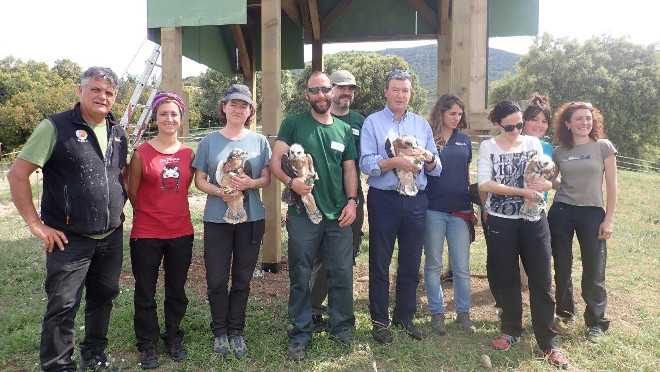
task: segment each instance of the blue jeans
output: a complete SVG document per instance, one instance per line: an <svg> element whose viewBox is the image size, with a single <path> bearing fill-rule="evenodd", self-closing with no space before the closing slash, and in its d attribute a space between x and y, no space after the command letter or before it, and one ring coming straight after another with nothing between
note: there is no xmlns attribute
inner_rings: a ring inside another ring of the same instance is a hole
<svg viewBox="0 0 660 372"><path fill-rule="evenodd" d="M108 342L106 337L114 298L119 294L118 280L121 271L123 254L123 229L119 227L107 237L97 240L80 235L67 233L68 242L62 251L56 248L50 253L46 253L46 271L45 289L47 297L47 306L42 325L40 352L41 367L47 371L51 370L76 369L76 363L72 358L75 340L74 320L80 304L83 288L86 287L85 306L85 338L80 344L82 359L89 359L96 355L103 354Z"/></svg>
<svg viewBox="0 0 660 372"><path fill-rule="evenodd" d="M471 283L469 268L470 236L465 220L447 213L427 209L426 220L425 245L424 244L425 259L424 272L425 284L430 311L432 315L446 312L440 279L443 263L442 259L444 243L446 237L452 267L455 303L457 313L470 313Z"/></svg>
<svg viewBox="0 0 660 372"><path fill-rule="evenodd" d="M355 318L353 310L353 273L352 268L353 258L352 231L350 226L340 227L338 220L329 220L324 218L318 225L312 223L307 216L291 216L287 219L290 290L288 308L289 318L293 327L289 332L290 341L302 344L308 344L312 337L311 325L312 317L312 310L309 283L314 262L318 254L327 272L328 286L328 311L332 335L342 337L355 326Z"/></svg>

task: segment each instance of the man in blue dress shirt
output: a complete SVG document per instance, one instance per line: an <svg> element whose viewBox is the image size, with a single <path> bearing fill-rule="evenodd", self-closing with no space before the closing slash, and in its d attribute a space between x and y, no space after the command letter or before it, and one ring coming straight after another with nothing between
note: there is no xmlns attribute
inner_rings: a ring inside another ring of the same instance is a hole
<svg viewBox="0 0 660 372"><path fill-rule="evenodd" d="M370 230L369 235L369 292L370 312L373 325L372 336L380 343L392 342L391 333L387 328L389 324L389 268L396 239L399 246L395 305L392 320L393 324L404 328L413 339L421 340L426 336L413 322L416 306L416 291L419 281L419 270L424 239L428 201L424 190L427 184L426 173L437 177L442 172L430 124L422 117L407 110L411 94L411 75L406 71L394 70L387 76L385 88L386 105L384 109L371 115L365 120L361 135L361 147L360 168L368 177L369 189L367 199L367 207ZM385 145L387 138L391 142L403 135L413 135L421 149L406 153L413 158L423 154L425 162L421 164L408 157L388 157ZM421 171L415 181L419 191L415 196L400 195L397 190L399 181L394 171L395 168L407 172Z"/></svg>

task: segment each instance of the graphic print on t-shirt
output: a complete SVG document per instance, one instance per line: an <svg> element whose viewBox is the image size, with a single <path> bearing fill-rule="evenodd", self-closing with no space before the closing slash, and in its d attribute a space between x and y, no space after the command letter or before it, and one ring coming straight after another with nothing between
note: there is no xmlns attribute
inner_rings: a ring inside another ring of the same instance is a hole
<svg viewBox="0 0 660 372"><path fill-rule="evenodd" d="M587 154L582 154L584 155L569 156L564 158L559 161L562 162L579 160L587 160L591 159L591 155Z"/></svg>
<svg viewBox="0 0 660 372"><path fill-rule="evenodd" d="M491 159L493 166L492 175L491 179L501 184L512 187L520 188L524 188L524 169L528 161L538 153L535 149L521 152L497 154L491 154ZM524 198L520 196L516 196L495 194L491 194L490 201L490 210L501 215L511 216L518 215L522 206Z"/></svg>
<svg viewBox="0 0 660 372"><path fill-rule="evenodd" d="M163 169L162 174L161 191L166 191L170 192L177 191L180 185L180 174L179 167L174 164L170 163L165 165Z"/></svg>

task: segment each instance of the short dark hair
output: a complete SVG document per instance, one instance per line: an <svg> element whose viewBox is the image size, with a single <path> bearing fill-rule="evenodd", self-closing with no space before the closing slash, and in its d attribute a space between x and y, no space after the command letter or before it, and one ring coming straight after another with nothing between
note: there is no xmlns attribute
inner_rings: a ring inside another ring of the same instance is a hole
<svg viewBox="0 0 660 372"><path fill-rule="evenodd" d="M307 79L306 85L308 85L311 78L315 76L321 75L326 76L330 81L330 77L323 71L312 71Z"/></svg>
<svg viewBox="0 0 660 372"><path fill-rule="evenodd" d="M226 115L223 110L223 106L227 104L230 100L223 100L225 99L218 101L219 105L219 120L223 123L227 124L227 119ZM245 128L249 126L252 120L255 115L256 111L255 105L251 104L248 103L250 107L250 115L246 120L244 124Z"/></svg>
<svg viewBox="0 0 660 372"><path fill-rule="evenodd" d="M505 117L511 114L518 112L523 112L519 105L515 102L510 100L505 100L498 103L489 113L487 117L490 122L494 123L501 124L501 120Z"/></svg>
<svg viewBox="0 0 660 372"><path fill-rule="evenodd" d="M525 122L536 117L539 113L543 113L546 119L549 123L552 122L552 116L551 109L548 96L537 94L539 93L534 93L530 99L530 104L523 113L523 121Z"/></svg>

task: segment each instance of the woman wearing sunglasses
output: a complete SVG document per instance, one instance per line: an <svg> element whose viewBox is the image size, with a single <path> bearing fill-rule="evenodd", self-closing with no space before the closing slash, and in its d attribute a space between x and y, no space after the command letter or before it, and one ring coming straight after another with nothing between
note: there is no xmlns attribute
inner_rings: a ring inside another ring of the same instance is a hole
<svg viewBox="0 0 660 372"><path fill-rule="evenodd" d="M525 188L524 181L524 169L528 161L537 154L542 154L543 150L538 138L521 134L524 125L522 109L513 101L501 101L491 111L487 117L500 131L499 135L481 143L477 164L479 191L487 193L485 209L487 215L485 236L487 245L487 270L492 292L497 303L502 306L501 323L501 336L492 343L497 349L507 350L519 341L522 331L522 301L519 262L520 258L528 276L533 329L537 342L545 357L552 365L568 368L568 361L558 347L558 335L553 326L555 304L551 291L551 259L550 236L547 220L543 212L539 221L527 221L521 218L520 212L524 199L537 200L537 195L550 189L551 183L540 178Z"/></svg>
<svg viewBox="0 0 660 372"><path fill-rule="evenodd" d="M617 189L616 150L610 141L604 138L603 125L603 118L599 111L590 104L582 102L566 103L559 109L554 122L554 135L561 145L555 149L553 158L561 176L561 182L555 181L554 187L558 189L548 216L552 240L552 252L554 260L558 321L569 327L576 312L574 300L571 273L573 258L572 242L575 234L578 238L583 269L582 276L582 296L586 304L584 320L588 328L587 339L596 344L609 326L610 321L605 316L607 297L605 285L605 271L607 255L606 241L612 234ZM606 181L606 208L604 211L603 182L603 174Z"/></svg>

